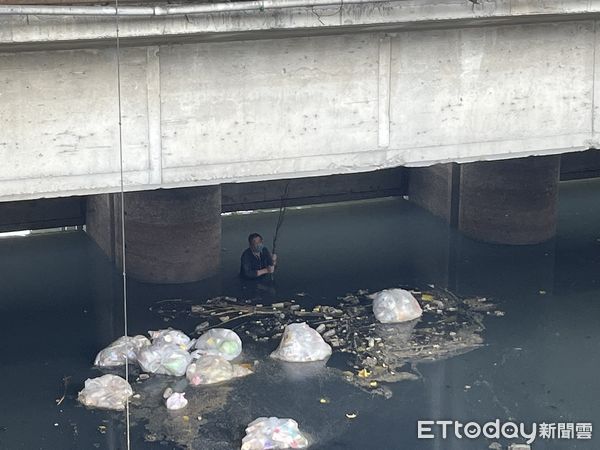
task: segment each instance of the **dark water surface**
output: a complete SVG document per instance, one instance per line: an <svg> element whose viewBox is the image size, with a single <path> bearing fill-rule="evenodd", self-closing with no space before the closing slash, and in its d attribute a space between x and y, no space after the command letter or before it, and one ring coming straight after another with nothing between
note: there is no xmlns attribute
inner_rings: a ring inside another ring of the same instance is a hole
<svg viewBox="0 0 600 450"><path fill-rule="evenodd" d="M313 449L486 449L492 440L417 440L416 420L511 420L523 422L598 422L600 409L600 181L561 183L558 237L552 242L535 246L512 247L484 244L460 237L435 218L402 199L390 199L288 210L278 243L280 263L273 291L259 291L266 303L294 298L308 308L318 304L336 304L336 297L362 289L375 290L399 286L442 286L461 296L481 295L492 300L506 315L485 317L484 347L459 356L418 366L423 379L393 384L391 400L363 392L321 367L302 372L270 361L260 364L256 374L224 386L188 393L204 419L199 423L193 410L170 415L160 403L160 391L174 380L155 376L151 383L134 384L134 389L156 399L154 407L132 408L131 448L182 448L176 442L164 440L164 435L200 449L238 449L245 425L260 414L295 418L315 441ZM78 232L0 240L0 344L1 370L0 449L125 449L123 414L84 409L75 400L86 378L102 374L91 367L95 353L123 333L123 316L120 277L84 233ZM220 275L204 282L181 286L152 285L129 282L129 334L170 326L191 332L198 321L185 316L168 322L148 309L159 300L178 298L202 300L222 294L244 298L253 294L238 281L239 258L250 232L262 232L269 247L278 213L223 216L222 267ZM533 449L600 449L599 428L590 440L536 440ZM248 344L248 356L262 358L276 343ZM64 376L71 376L64 401L58 407L55 401L63 395ZM357 412L356 420L346 419L346 412ZM323 396L331 400L327 405L318 402ZM158 438L159 442L149 443L144 437Z"/></svg>

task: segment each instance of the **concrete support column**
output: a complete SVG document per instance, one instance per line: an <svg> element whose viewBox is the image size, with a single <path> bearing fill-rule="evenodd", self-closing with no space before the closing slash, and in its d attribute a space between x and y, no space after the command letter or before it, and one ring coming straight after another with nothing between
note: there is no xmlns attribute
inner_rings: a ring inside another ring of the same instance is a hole
<svg viewBox="0 0 600 450"><path fill-rule="evenodd" d="M486 161L463 164L447 164L411 169L409 176L409 197L412 201L455 226L466 236L486 242L517 245L541 243L550 239L556 234L556 225L560 156L546 156L494 161Z"/></svg>
<svg viewBox="0 0 600 450"><path fill-rule="evenodd" d="M128 276L141 281L156 283L182 283L199 281L216 273L220 264L221 244L221 191L220 186L205 187L125 193L126 264ZM87 207L86 228L89 235L117 265L121 266L121 243L120 194L106 194L89 197Z"/></svg>
<svg viewBox="0 0 600 450"><path fill-rule="evenodd" d="M410 200L435 215L443 219L454 226L456 225L457 221L458 178L460 173L460 166L455 163L449 163L447 164L439 164L427 167L411 168L409 174L409 180L408 195Z"/></svg>
<svg viewBox="0 0 600 450"><path fill-rule="evenodd" d="M534 244L550 240L556 234L558 187L560 168L560 156L547 156L495 161L489 161L470 163L461 166L458 229L466 235L482 241L505 244Z"/></svg>

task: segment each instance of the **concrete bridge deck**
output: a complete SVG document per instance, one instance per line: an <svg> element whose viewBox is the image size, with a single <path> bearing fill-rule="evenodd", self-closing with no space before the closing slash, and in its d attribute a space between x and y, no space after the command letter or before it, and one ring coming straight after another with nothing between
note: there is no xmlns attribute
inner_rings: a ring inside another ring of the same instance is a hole
<svg viewBox="0 0 600 450"><path fill-rule="evenodd" d="M121 55L125 189L132 191L359 172L398 166L422 166L442 162L462 162L575 152L597 146L599 141L597 67L599 2L568 1L484 1L478 6L466 1L405 0L326 8L297 8L181 16L123 18L120 32L126 45ZM114 17L16 16L0 16L0 201L116 192L120 185Z"/></svg>

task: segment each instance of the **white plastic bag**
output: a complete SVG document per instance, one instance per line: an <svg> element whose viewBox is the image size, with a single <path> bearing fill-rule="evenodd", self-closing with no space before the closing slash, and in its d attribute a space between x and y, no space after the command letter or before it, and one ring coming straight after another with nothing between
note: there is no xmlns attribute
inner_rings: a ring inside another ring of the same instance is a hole
<svg viewBox="0 0 600 450"><path fill-rule="evenodd" d="M216 355L203 355L196 361L188 366L186 373L186 377L191 385L204 385L217 383L230 380L231 379L248 375L253 372L239 365L233 365L224 358Z"/></svg>
<svg viewBox="0 0 600 450"><path fill-rule="evenodd" d="M124 379L118 376L110 374L108 374L95 378L86 380L83 390L79 392L78 401L84 405L90 407L114 410L123 410L129 397L133 396L133 391L129 383Z"/></svg>
<svg viewBox="0 0 600 450"><path fill-rule="evenodd" d="M141 348L150 345L150 341L145 337L141 335L137 335L132 337L128 336L122 336L98 353L95 360L94 365L101 367L111 367L124 365L127 357L129 363L137 363L137 354Z"/></svg>
<svg viewBox="0 0 600 450"><path fill-rule="evenodd" d="M233 360L241 354L242 350L242 343L240 338L234 331L224 328L215 328L208 331L197 339L195 346L199 354L212 355L220 356L228 360Z"/></svg>
<svg viewBox="0 0 600 450"><path fill-rule="evenodd" d="M400 289L387 289L379 292L372 295L373 301L373 309L376 319L382 323L396 323L414 320L422 315L422 310L418 302L410 292Z"/></svg>
<svg viewBox="0 0 600 450"><path fill-rule="evenodd" d="M189 349L191 346L191 340L186 334L181 331L170 328L161 330L154 331L150 331L147 333L151 336L152 344L175 344L181 346L182 348Z"/></svg>
<svg viewBox="0 0 600 450"><path fill-rule="evenodd" d="M167 409L172 410L176 410L183 409L188 404L188 400L185 397L185 393L172 393L166 400L166 405Z"/></svg>
<svg viewBox="0 0 600 450"><path fill-rule="evenodd" d="M142 348L138 354L138 362L143 371L151 373L162 374L177 376L183 376L192 358L188 351L176 344L159 343L150 345L152 346Z"/></svg>
<svg viewBox="0 0 600 450"><path fill-rule="evenodd" d="M280 419L276 417L260 417L250 423L246 429L246 435L242 441L241 450L259 450L282 449L295 449L308 447L308 440L299 430L297 422L292 419Z"/></svg>
<svg viewBox="0 0 600 450"><path fill-rule="evenodd" d="M323 360L329 358L332 352L332 348L326 343L318 332L310 327L305 323L293 323L286 326L279 346L271 355L271 357L285 361L292 362L307 362Z"/></svg>

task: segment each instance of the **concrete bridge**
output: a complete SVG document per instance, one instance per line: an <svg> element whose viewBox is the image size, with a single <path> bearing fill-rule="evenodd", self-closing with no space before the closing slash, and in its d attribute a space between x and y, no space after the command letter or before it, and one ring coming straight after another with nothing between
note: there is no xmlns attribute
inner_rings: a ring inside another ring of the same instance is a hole
<svg viewBox="0 0 600 450"><path fill-rule="evenodd" d="M477 238L498 242L528 243L551 239L555 229L556 195L561 155L597 147L600 140L600 88L597 84L599 2L578 1L504 0L298 1L294 0L160 6L126 5L119 20L123 168L124 189L132 192L128 215L133 261L142 279L157 279L166 246L180 251L190 242L218 242L221 184L357 173L389 168L451 164L414 170L408 190L413 200ZM118 200L110 195L121 186L115 7L82 6L0 5L0 198L1 202L88 195L88 230L108 254L118 254ZM165 280L188 281L204 276L211 269L179 261ZM169 244L156 246L157 229ZM193 186L194 190L156 190ZM189 234L181 224L188 223L195 231ZM179 237L171 236L178 225Z"/></svg>

